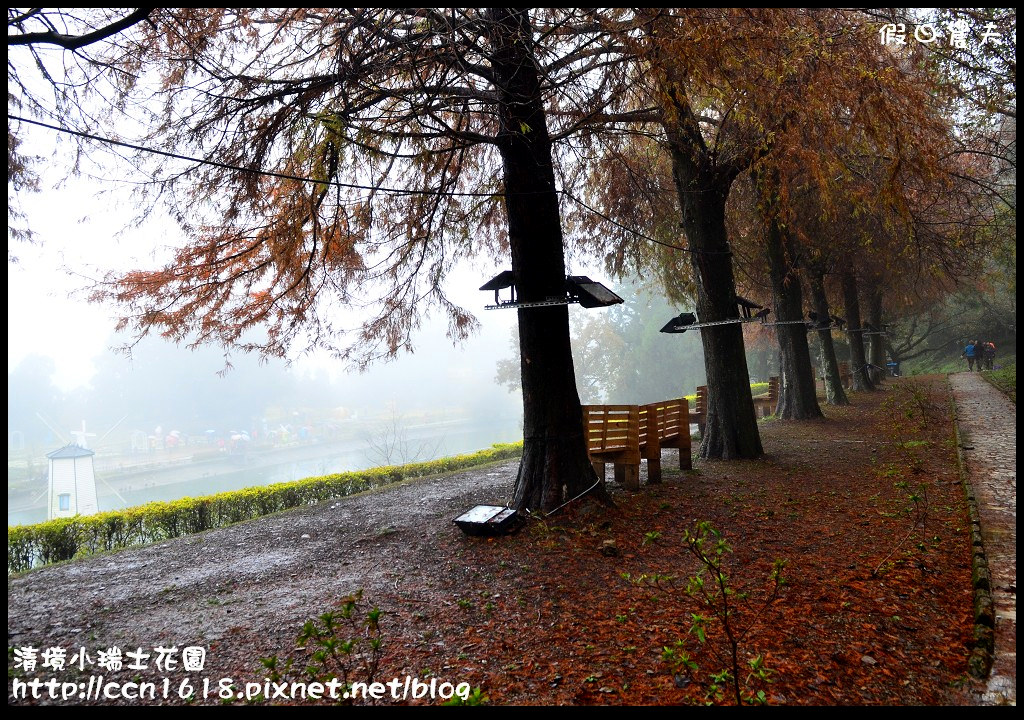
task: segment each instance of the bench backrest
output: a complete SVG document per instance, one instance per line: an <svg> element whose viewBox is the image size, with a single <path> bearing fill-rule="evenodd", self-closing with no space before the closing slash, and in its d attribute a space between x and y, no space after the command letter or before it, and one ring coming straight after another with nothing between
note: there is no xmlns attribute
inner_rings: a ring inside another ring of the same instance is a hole
<svg viewBox="0 0 1024 720"><path fill-rule="evenodd" d="M582 405L584 426L588 452L592 455L618 455L634 457L639 461L639 406L633 405Z"/></svg>
<svg viewBox="0 0 1024 720"><path fill-rule="evenodd" d="M850 362L838 362L838 367L841 384L845 386L849 384L851 380Z"/></svg>
<svg viewBox="0 0 1024 720"><path fill-rule="evenodd" d="M675 439L690 432L689 423L689 410L687 402L683 397L671 400L645 405L640 408L639 421L639 434L641 446L656 449L661 445L662 441Z"/></svg>
<svg viewBox="0 0 1024 720"><path fill-rule="evenodd" d="M696 395L694 413L702 418L706 415L707 409L708 390L707 386L698 386L696 389Z"/></svg>

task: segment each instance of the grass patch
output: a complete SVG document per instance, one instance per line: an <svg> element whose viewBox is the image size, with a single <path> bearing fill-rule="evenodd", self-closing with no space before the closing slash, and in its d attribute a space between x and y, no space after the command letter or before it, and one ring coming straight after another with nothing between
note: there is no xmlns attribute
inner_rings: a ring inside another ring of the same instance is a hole
<svg viewBox="0 0 1024 720"><path fill-rule="evenodd" d="M1007 395L1015 404L1016 400L1016 376L1015 359L1014 362L998 370L988 371L981 372L983 378Z"/></svg>

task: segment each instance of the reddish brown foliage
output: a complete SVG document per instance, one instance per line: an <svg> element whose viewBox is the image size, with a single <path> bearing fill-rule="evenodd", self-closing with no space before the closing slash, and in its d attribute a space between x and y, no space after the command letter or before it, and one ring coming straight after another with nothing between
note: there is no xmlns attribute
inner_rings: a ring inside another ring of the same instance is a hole
<svg viewBox="0 0 1024 720"><path fill-rule="evenodd" d="M787 558L787 586L741 651L764 654L774 682L766 687L770 704L941 704L962 701L958 687L966 674L966 645L971 635L971 598L967 520L941 381L935 380L925 393L937 412L918 430L911 430L920 417L912 399L894 409L881 401L893 392L855 396L853 408L829 408L827 421L798 423L773 422L762 428L769 454L763 461L702 464L700 472L617 498L618 509L535 522L514 537L487 540L450 533L434 577L393 596L374 598L393 613L387 624L399 631L392 639L385 676L423 673L480 686L493 703L660 704L704 702L706 688L699 682L676 681L661 659L662 647L687 637L689 613L701 610L681 590L669 594L626 582L620 573L669 573L685 576L697 569L682 542L682 532L697 519L709 519L731 542L730 581L738 590L762 590L774 558ZM927 486L928 519L924 530L900 545L913 525L912 503L897 483ZM702 675L726 667L697 652ZM622 555L608 558L598 551L604 539L614 540ZM899 446L913 438L927 445ZM894 417L902 434L893 435ZM654 542L644 534L661 532Z"/></svg>

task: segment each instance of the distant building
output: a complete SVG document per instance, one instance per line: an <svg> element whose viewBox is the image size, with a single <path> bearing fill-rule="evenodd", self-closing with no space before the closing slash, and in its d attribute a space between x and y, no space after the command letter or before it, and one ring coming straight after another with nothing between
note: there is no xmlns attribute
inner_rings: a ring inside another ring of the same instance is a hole
<svg viewBox="0 0 1024 720"><path fill-rule="evenodd" d="M99 512L93 459L94 452L78 445L71 444L48 454L49 468L48 519L60 518L94 514Z"/></svg>

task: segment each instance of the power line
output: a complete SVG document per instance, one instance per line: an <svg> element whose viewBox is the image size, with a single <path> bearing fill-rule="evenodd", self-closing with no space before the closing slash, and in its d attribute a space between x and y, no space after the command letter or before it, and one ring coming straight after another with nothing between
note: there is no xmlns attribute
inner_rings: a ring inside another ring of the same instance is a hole
<svg viewBox="0 0 1024 720"><path fill-rule="evenodd" d="M209 159L204 159L97 135L7 113L8 119L30 124L86 139L137 151L233 171L306 183L407 196L435 196L442 193L432 190L419 190L347 183L335 180L320 180L287 173L242 167ZM695 249L664 242L623 224L589 205L567 190L554 190L601 219L642 239L668 248L690 253L708 255L732 255L731 251L714 251ZM470 192L449 191L442 194L457 197L496 197L509 193ZM537 191L522 194L539 194L547 191Z"/></svg>
<svg viewBox="0 0 1024 720"><path fill-rule="evenodd" d="M558 192L587 210L605 221L631 233L642 239L652 242L665 247L677 250L696 254L713 255L732 255L731 251L713 251L684 247L665 242L649 236L634 229L628 227L601 212L579 199L565 189Z"/></svg>
<svg viewBox="0 0 1024 720"><path fill-rule="evenodd" d="M234 171L301 182L374 192L380 192L401 195L425 195L430 196L439 195L438 191L397 188L346 183L334 180L322 180L285 173L243 167L208 159L203 159L95 135L86 132L49 124L44 122L8 114L8 118L91 140L143 152ZM452 191L443 194L464 197L495 197L498 193L474 192L456 192Z"/></svg>

